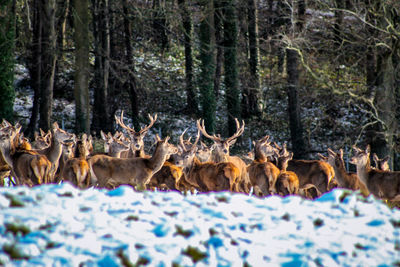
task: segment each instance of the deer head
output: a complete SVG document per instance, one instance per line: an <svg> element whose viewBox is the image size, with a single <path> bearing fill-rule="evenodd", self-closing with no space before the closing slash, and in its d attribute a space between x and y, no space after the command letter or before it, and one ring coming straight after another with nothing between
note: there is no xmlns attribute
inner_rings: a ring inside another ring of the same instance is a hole
<svg viewBox="0 0 400 267"><path fill-rule="evenodd" d="M384 157L383 159L379 159L376 153L373 154L373 158L375 165L375 167L380 170L387 171L389 171L390 170L388 161L390 160L389 156Z"/></svg>
<svg viewBox="0 0 400 267"><path fill-rule="evenodd" d="M143 140L148 131L154 124L157 119L157 113L153 118L149 113L148 116L150 120L150 123L139 131L137 132L132 128L126 125L123 121L123 116L124 112L122 111L119 118L116 115L115 118L116 122L123 128L128 132L131 139L131 145L135 151L138 150L142 150L144 147L144 140Z"/></svg>
<svg viewBox="0 0 400 267"><path fill-rule="evenodd" d="M213 146L215 161L218 162L222 162L229 161L228 159L230 155L230 146L234 144L236 142L237 138L243 134L245 124L243 120L241 126L237 118L235 118L235 119L237 130L233 135L225 139L222 139L220 135L209 135L205 129L204 122L204 120L197 120L197 127L201 132L204 136L214 141L214 145Z"/></svg>

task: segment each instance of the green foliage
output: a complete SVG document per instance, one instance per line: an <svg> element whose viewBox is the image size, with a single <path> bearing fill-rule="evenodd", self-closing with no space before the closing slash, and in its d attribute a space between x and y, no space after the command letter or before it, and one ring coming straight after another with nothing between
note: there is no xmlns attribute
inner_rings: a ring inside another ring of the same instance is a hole
<svg viewBox="0 0 400 267"><path fill-rule="evenodd" d="M10 121L13 121L13 105L15 94L13 86L14 76L14 66L15 62L14 57L14 50L15 46L14 39L15 38L14 15L11 10L12 1L8 0L9 1L2 1L0 4L0 14L8 14L4 16L0 16L0 104L0 118L4 118Z"/></svg>

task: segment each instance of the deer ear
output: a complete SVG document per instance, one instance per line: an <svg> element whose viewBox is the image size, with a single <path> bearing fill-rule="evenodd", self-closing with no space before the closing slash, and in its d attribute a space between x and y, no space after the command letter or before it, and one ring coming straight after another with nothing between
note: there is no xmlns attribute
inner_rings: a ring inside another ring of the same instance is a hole
<svg viewBox="0 0 400 267"><path fill-rule="evenodd" d="M371 149L369 144L368 144L365 152L369 154Z"/></svg>
<svg viewBox="0 0 400 267"><path fill-rule="evenodd" d="M105 142L107 138L104 132L101 130L100 133L101 137Z"/></svg>

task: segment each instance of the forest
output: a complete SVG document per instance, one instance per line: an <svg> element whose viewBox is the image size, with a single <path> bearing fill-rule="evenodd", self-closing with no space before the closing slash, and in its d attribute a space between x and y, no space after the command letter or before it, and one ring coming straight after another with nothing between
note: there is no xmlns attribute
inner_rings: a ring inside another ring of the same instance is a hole
<svg viewBox="0 0 400 267"><path fill-rule="evenodd" d="M25 136L32 137L38 129L49 130L53 122L67 120L58 114L54 102L61 99L74 103L74 117L64 125L76 133L89 133L97 137L101 131L114 132L116 128L114 117L124 110L131 126L137 129L148 122L148 114L159 114L158 126L162 135L177 139L180 132L174 132L177 125L192 126L197 118L203 118L208 133L232 136L236 130L235 118L246 121L246 128L237 146L248 151L248 142L269 133L280 144L287 143L295 158L315 158L317 153L325 153L327 148L351 150L352 145L363 147L370 143L371 151L382 157L389 155L391 169L400 170L399 123L400 109L400 2L396 0L245 0L200 0L196 1L180 0L5 0L0 2L0 117L12 122L21 122ZM14 108L16 99L27 94L34 96L28 117L22 117Z"/></svg>

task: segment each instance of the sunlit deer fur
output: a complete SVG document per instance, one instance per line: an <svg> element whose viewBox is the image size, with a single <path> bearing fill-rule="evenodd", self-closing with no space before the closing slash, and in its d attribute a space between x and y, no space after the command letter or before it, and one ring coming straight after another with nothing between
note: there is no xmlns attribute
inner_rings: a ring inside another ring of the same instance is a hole
<svg viewBox="0 0 400 267"><path fill-rule="evenodd" d="M103 132L101 130L101 136L105 143L104 144L106 148L107 146L107 154L112 157L116 157L119 158L121 157L121 153L127 152L130 148L130 142L127 141L121 133L118 133L114 134L114 136L109 133L107 135Z"/></svg>
<svg viewBox="0 0 400 267"><path fill-rule="evenodd" d="M31 186L41 184L49 180L51 164L46 157L35 152L30 150L17 150L13 151L14 146L15 136L20 132L20 128L9 127L5 129L1 129L0 134L0 150L5 160L11 169L12 176L14 176L17 185L26 185Z"/></svg>
<svg viewBox="0 0 400 267"><path fill-rule="evenodd" d="M65 163L61 173L61 177L63 181L68 181L78 187L82 189L84 188L88 188L91 180L90 177L90 169L87 160L86 160L89 154L90 145L87 138L87 134L83 134L80 140L77 141L76 144L75 154L73 158L68 159Z"/></svg>
<svg viewBox="0 0 400 267"><path fill-rule="evenodd" d="M379 169L377 170L390 171L389 163L388 162L390 158L387 156L382 159L380 159L374 152L373 157L373 159L375 164L375 168Z"/></svg>
<svg viewBox="0 0 400 267"><path fill-rule="evenodd" d="M131 158L119 158L102 155L95 155L88 160L92 176L93 176L98 183L99 187L113 188L123 184L130 185L134 187L138 186L139 189L144 189L154 174L160 170L166 160L170 155L178 152L176 147L173 145L168 143L169 137L168 137L163 140L157 140L156 148L151 158L143 158L139 157Z"/></svg>
<svg viewBox="0 0 400 267"><path fill-rule="evenodd" d="M298 177L299 181L300 188L303 188L306 184L311 184L315 185L318 190L322 193L328 192L328 187L329 183L334 177L334 171L332 167L327 163L323 161L319 160L291 160L288 162L288 166L287 170L295 172ZM280 149L286 150L286 146L282 146L284 147ZM280 152L281 155L284 152Z"/></svg>
<svg viewBox="0 0 400 267"><path fill-rule="evenodd" d="M224 140L218 135L217 137L215 134L211 136L207 132L204 125L204 119L201 124L199 119L197 122L197 126L204 136L214 141L212 156L212 160L217 163L224 162L229 162L234 164L239 170L239 178L237 191L241 192L248 193L250 192L251 184L249 176L247 172L247 166L245 162L241 158L237 156L231 156L229 151L231 146L236 142L237 138L243 134L245 125L244 120L241 126L237 119L235 119L237 130L233 135Z"/></svg>
<svg viewBox="0 0 400 267"><path fill-rule="evenodd" d="M190 149L183 147L180 154L174 156L176 164L182 164L184 174L181 179L185 179L185 183L189 184L200 192L219 191L236 191L236 186L238 182L240 171L235 165L229 162L223 162L219 163L211 162L201 162L196 158L197 143L200 137L200 132L198 132L196 140Z"/></svg>
<svg viewBox="0 0 400 267"><path fill-rule="evenodd" d="M276 180L275 187L276 193L283 196L295 194L298 194L299 190L299 180L296 174L292 171L287 171L288 163L293 158L293 152L289 153L284 153L278 156L278 167L280 171L279 175Z"/></svg>
<svg viewBox="0 0 400 267"><path fill-rule="evenodd" d="M269 145L270 150L266 151L262 148L268 143L269 137L268 135L264 137L254 142L253 141L254 149L254 159L247 168L248 174L255 193L258 196L266 196L271 194L271 190L275 185L276 180L280 172L280 170L272 163L267 161L267 157L275 153L273 148Z"/></svg>
<svg viewBox="0 0 400 267"><path fill-rule="evenodd" d="M46 133L41 129L39 129L39 133L37 132L34 133L34 138L33 145L34 149L43 149L49 147L51 143L51 131L49 131Z"/></svg>
<svg viewBox="0 0 400 267"><path fill-rule="evenodd" d="M370 193L377 197L388 200L393 201L400 201L400 172L396 171L388 171L378 170L371 167L370 162L370 149L369 144L365 151L356 147L353 147L355 153L353 157L351 158L350 163L356 165L357 170L357 174L360 180L368 189Z"/></svg>
<svg viewBox="0 0 400 267"><path fill-rule="evenodd" d="M364 195L368 195L368 190L364 184L360 180L356 173L351 173L346 171L345 165L343 157L343 151L344 150L340 149L338 154L332 150L328 148L328 157L324 157L320 154L320 158L330 164L333 168L335 172L335 178L337 182L339 187L344 188L355 190L360 190Z"/></svg>
<svg viewBox="0 0 400 267"><path fill-rule="evenodd" d="M131 150L129 150L129 153L122 153L124 154L120 156L122 157L145 157L144 146L144 138L146 135L149 129L153 126L157 119L157 113L153 118L149 113L148 115L150 122L149 124L137 132L132 128L126 125L123 121L123 112L124 114L123 110L120 115L120 117L115 116L116 123L118 124L128 132L131 142Z"/></svg>
<svg viewBox="0 0 400 267"><path fill-rule="evenodd" d="M56 173L58 169L59 165L59 161L62 153L63 142L73 139L74 135L65 131L60 128L56 122L52 124L51 135L51 143L49 147L43 149L33 150L39 154L45 155L51 163L51 173L49 181L46 181L46 183L50 183L54 182Z"/></svg>

